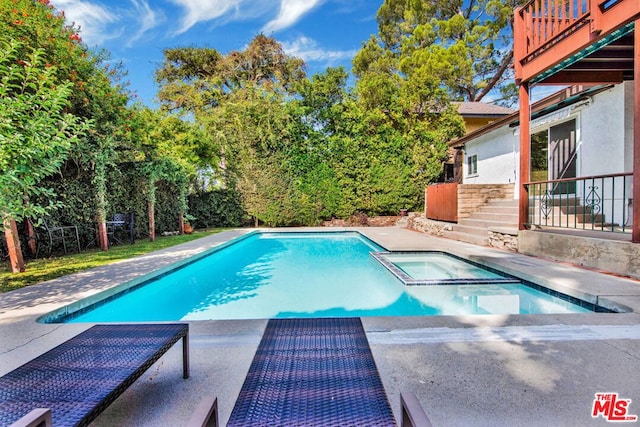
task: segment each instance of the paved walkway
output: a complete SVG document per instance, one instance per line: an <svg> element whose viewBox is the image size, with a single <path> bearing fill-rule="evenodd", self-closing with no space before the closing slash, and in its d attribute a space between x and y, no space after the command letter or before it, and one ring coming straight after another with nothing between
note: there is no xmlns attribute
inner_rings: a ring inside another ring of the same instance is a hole
<svg viewBox="0 0 640 427"><path fill-rule="evenodd" d="M396 417L400 413L399 392L407 389L415 393L435 426L547 426L606 425L604 418L591 418L595 393L616 392L620 398L631 399L629 414L640 415L640 282L525 256L433 237L398 227L357 229L389 250L442 250L489 265L557 290L612 307L622 307L632 311L624 314L502 315L383 318L363 318L371 348ZM191 379L182 380L180 345L174 347L94 422L95 426L176 426L184 423L203 396L214 395L219 398L221 424L226 423L266 324L266 320L191 322ZM234 230L207 237L176 247L0 295L0 376L91 326L87 324L48 325L36 323L36 318L57 308L130 280L143 280L149 273L221 244L249 230Z"/></svg>

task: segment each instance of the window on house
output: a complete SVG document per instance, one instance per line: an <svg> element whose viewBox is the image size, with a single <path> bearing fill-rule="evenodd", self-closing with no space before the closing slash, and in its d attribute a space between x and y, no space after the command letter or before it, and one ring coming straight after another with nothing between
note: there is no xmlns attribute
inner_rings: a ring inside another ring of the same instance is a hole
<svg viewBox="0 0 640 427"><path fill-rule="evenodd" d="M467 170L468 175L474 175L478 173L477 170L477 155L472 155L467 158L467 160L468 172Z"/></svg>

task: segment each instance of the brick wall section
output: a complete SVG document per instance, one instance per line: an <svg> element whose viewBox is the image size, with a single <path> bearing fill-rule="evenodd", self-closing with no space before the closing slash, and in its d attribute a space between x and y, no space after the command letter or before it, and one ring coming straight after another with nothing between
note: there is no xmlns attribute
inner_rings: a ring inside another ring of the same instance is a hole
<svg viewBox="0 0 640 427"><path fill-rule="evenodd" d="M514 199L514 184L462 184L458 186L458 219L467 218L481 206L485 204L491 199Z"/></svg>

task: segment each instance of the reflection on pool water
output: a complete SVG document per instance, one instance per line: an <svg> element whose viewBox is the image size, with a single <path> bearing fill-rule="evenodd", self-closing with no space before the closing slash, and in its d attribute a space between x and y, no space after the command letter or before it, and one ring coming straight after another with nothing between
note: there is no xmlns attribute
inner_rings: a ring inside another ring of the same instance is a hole
<svg viewBox="0 0 640 427"><path fill-rule="evenodd" d="M385 250L356 232L284 233L254 233L140 285L123 285L123 291L114 296L112 291L73 304L43 317L42 322L111 322L225 319L249 319L297 317L378 316L422 316L497 313L517 314L586 312L590 310L536 290L498 274L473 267L467 271L493 283L471 285L464 281L458 284L406 286L369 254ZM404 268L411 274L422 276L432 269L409 262ZM452 272L434 271L434 275L447 275ZM447 263L442 259L439 268Z"/></svg>

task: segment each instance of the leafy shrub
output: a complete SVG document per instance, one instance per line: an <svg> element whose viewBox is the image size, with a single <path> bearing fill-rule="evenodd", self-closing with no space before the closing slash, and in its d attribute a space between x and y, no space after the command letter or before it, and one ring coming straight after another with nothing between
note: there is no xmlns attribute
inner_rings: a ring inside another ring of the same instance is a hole
<svg viewBox="0 0 640 427"><path fill-rule="evenodd" d="M209 191L198 191L188 197L189 213L195 218L192 222L192 226L197 229L221 227L235 227L243 225L245 215L238 192L233 190L225 189L218 189Z"/></svg>

